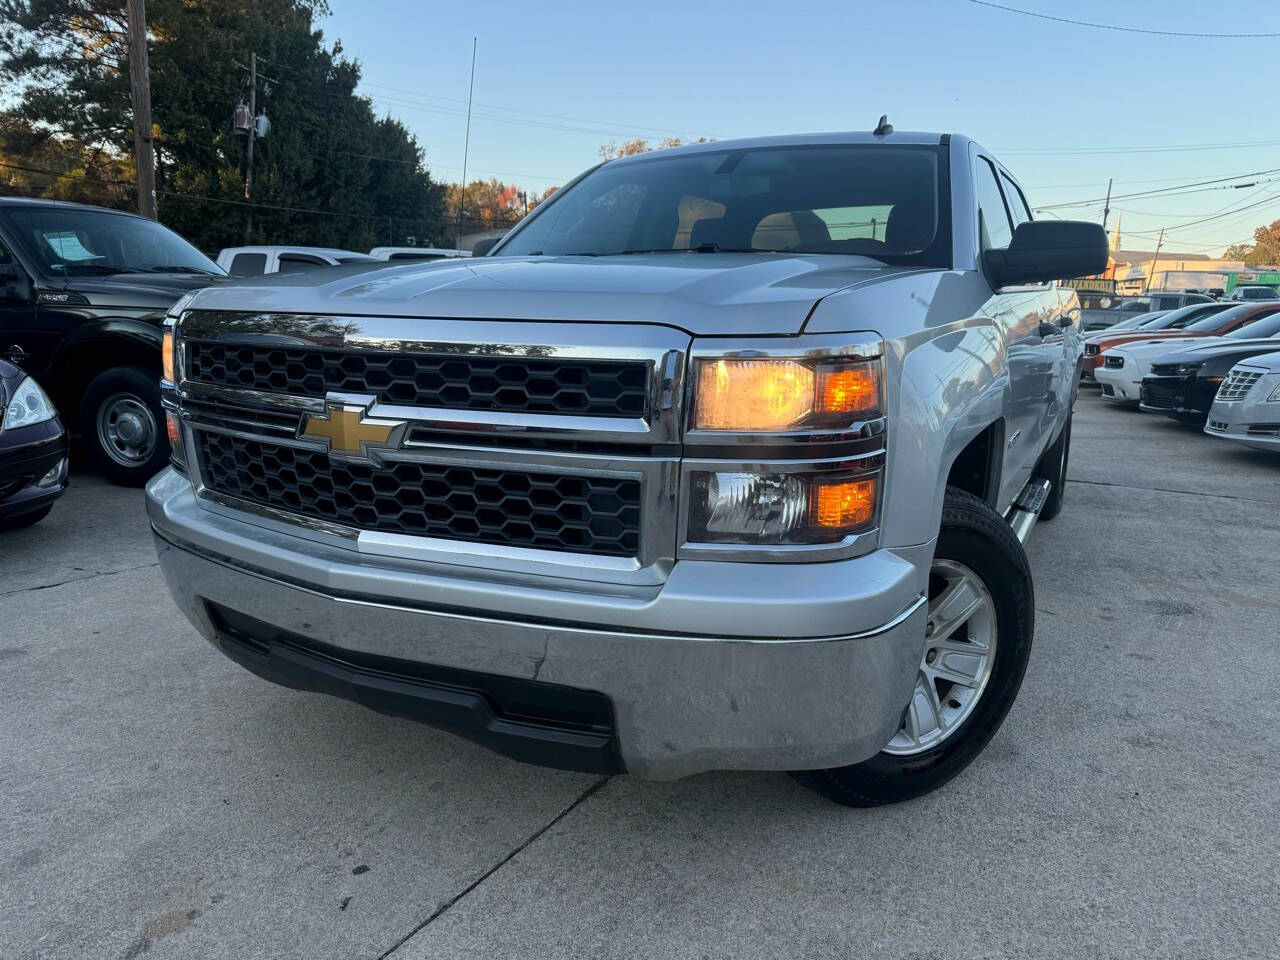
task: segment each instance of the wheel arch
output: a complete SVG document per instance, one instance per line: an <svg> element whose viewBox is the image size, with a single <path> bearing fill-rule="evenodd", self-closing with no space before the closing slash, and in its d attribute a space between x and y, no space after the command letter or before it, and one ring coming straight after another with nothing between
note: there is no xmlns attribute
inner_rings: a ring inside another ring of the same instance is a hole
<svg viewBox="0 0 1280 960"><path fill-rule="evenodd" d="M79 327L61 343L52 361L49 378L50 387L60 411L74 425L78 426L81 399L88 385L95 377L108 370L124 366L137 366L155 370L158 377L161 366L162 331L159 327L141 320L126 318L107 318Z"/></svg>

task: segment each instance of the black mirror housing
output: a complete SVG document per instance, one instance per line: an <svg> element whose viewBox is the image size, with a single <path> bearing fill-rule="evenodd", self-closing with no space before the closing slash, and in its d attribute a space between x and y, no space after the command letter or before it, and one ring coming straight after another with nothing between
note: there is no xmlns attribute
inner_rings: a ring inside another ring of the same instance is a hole
<svg viewBox="0 0 1280 960"><path fill-rule="evenodd" d="M1107 235L1101 226L1092 222L1049 220L1025 222L1018 226L1007 249L985 251L983 257L984 265L994 287L1072 278L1101 273L1106 269L1109 253Z"/></svg>

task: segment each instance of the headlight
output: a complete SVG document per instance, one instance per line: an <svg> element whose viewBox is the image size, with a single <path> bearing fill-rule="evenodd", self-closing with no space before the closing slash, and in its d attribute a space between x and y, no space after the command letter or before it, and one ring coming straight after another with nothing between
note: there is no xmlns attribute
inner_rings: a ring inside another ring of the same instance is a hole
<svg viewBox="0 0 1280 960"><path fill-rule="evenodd" d="M880 416L882 403L879 360L746 358L702 358L695 360L692 428L700 430L731 432L777 432L817 427L840 428L855 422Z"/></svg>
<svg viewBox="0 0 1280 960"><path fill-rule="evenodd" d="M1280 401L1280 385L1278 385L1272 392L1268 397L1268 402L1276 401Z"/></svg>
<svg viewBox="0 0 1280 960"><path fill-rule="evenodd" d="M1193 375L1202 368L1203 362L1181 364L1177 366L1176 371L1177 375L1184 376Z"/></svg>
<svg viewBox="0 0 1280 960"><path fill-rule="evenodd" d="M175 336L172 321L166 319L162 340L162 374L163 380L171 384L176 383L174 355Z"/></svg>
<svg viewBox="0 0 1280 960"><path fill-rule="evenodd" d="M688 532L690 542L768 545L833 543L875 526L878 474L699 472L692 474L692 498Z"/></svg>
<svg viewBox="0 0 1280 960"><path fill-rule="evenodd" d="M49 398L33 379L26 377L20 382L16 391L7 405L0 427L11 429L37 424L53 419L57 416L57 412Z"/></svg>

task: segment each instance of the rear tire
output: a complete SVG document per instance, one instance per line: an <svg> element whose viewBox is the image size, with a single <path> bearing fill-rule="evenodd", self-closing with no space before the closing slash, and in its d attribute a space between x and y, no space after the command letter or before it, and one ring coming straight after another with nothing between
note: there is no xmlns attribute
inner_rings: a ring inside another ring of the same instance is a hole
<svg viewBox="0 0 1280 960"><path fill-rule="evenodd" d="M979 755L999 728L1018 693L1030 654L1034 625L1034 592L1027 556L1007 523L982 500L948 487L930 581L929 628L917 688L904 713L903 727L882 752L867 760L844 767L794 773L796 779L839 804L854 807L870 807L907 800L929 793L951 780ZM952 682L938 673L965 678L964 683ZM928 719L938 719L936 729L926 730ZM935 696L930 698L922 684L932 685ZM948 592L959 583L966 589Z"/></svg>
<svg viewBox="0 0 1280 960"><path fill-rule="evenodd" d="M1069 460L1072 416L1070 412L1057 438L1045 453L1035 472L1037 478L1049 480L1051 487L1050 492L1038 515L1038 521L1048 521L1053 519L1061 512L1065 496L1065 490Z"/></svg>
<svg viewBox="0 0 1280 960"><path fill-rule="evenodd" d="M117 367L101 373L90 382L82 400L80 429L90 454L108 480L117 485L140 487L164 466L171 454L160 400L159 373L142 367Z"/></svg>

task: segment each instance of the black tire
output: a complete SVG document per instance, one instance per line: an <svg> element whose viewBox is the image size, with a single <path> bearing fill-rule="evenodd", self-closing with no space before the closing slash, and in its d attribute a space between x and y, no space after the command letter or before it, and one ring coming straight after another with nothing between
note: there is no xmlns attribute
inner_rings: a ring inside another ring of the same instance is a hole
<svg viewBox="0 0 1280 960"><path fill-rule="evenodd" d="M1065 496L1067 474L1069 461L1072 416L1070 412L1056 440L1045 453L1035 472L1036 477L1048 480L1051 485L1051 490L1038 516L1039 521L1051 521L1061 512Z"/></svg>
<svg viewBox="0 0 1280 960"><path fill-rule="evenodd" d="M0 518L0 532L18 530L34 525L48 516L52 509L52 504L48 504L36 510L7 518Z"/></svg>
<svg viewBox="0 0 1280 960"><path fill-rule="evenodd" d="M82 399L80 429L88 452L105 476L115 485L141 487L168 462L170 451L159 389L159 372L142 367L117 367L101 373L90 382ZM140 423L153 442L148 446L128 447L123 441L113 445L100 426L100 418L107 413L106 407L116 410L124 409ZM131 449L137 456L128 455Z"/></svg>
<svg viewBox="0 0 1280 960"><path fill-rule="evenodd" d="M955 488L947 489L935 558L964 565L979 577L990 595L995 613L996 645L990 676L970 713L940 744L926 751L905 757L883 752L867 760L846 767L793 773L796 779L837 803L853 807L870 807L907 800L929 793L951 780L979 755L999 728L1017 696L1030 655L1034 626L1034 591L1028 563L1023 548L1006 522L984 502Z"/></svg>

